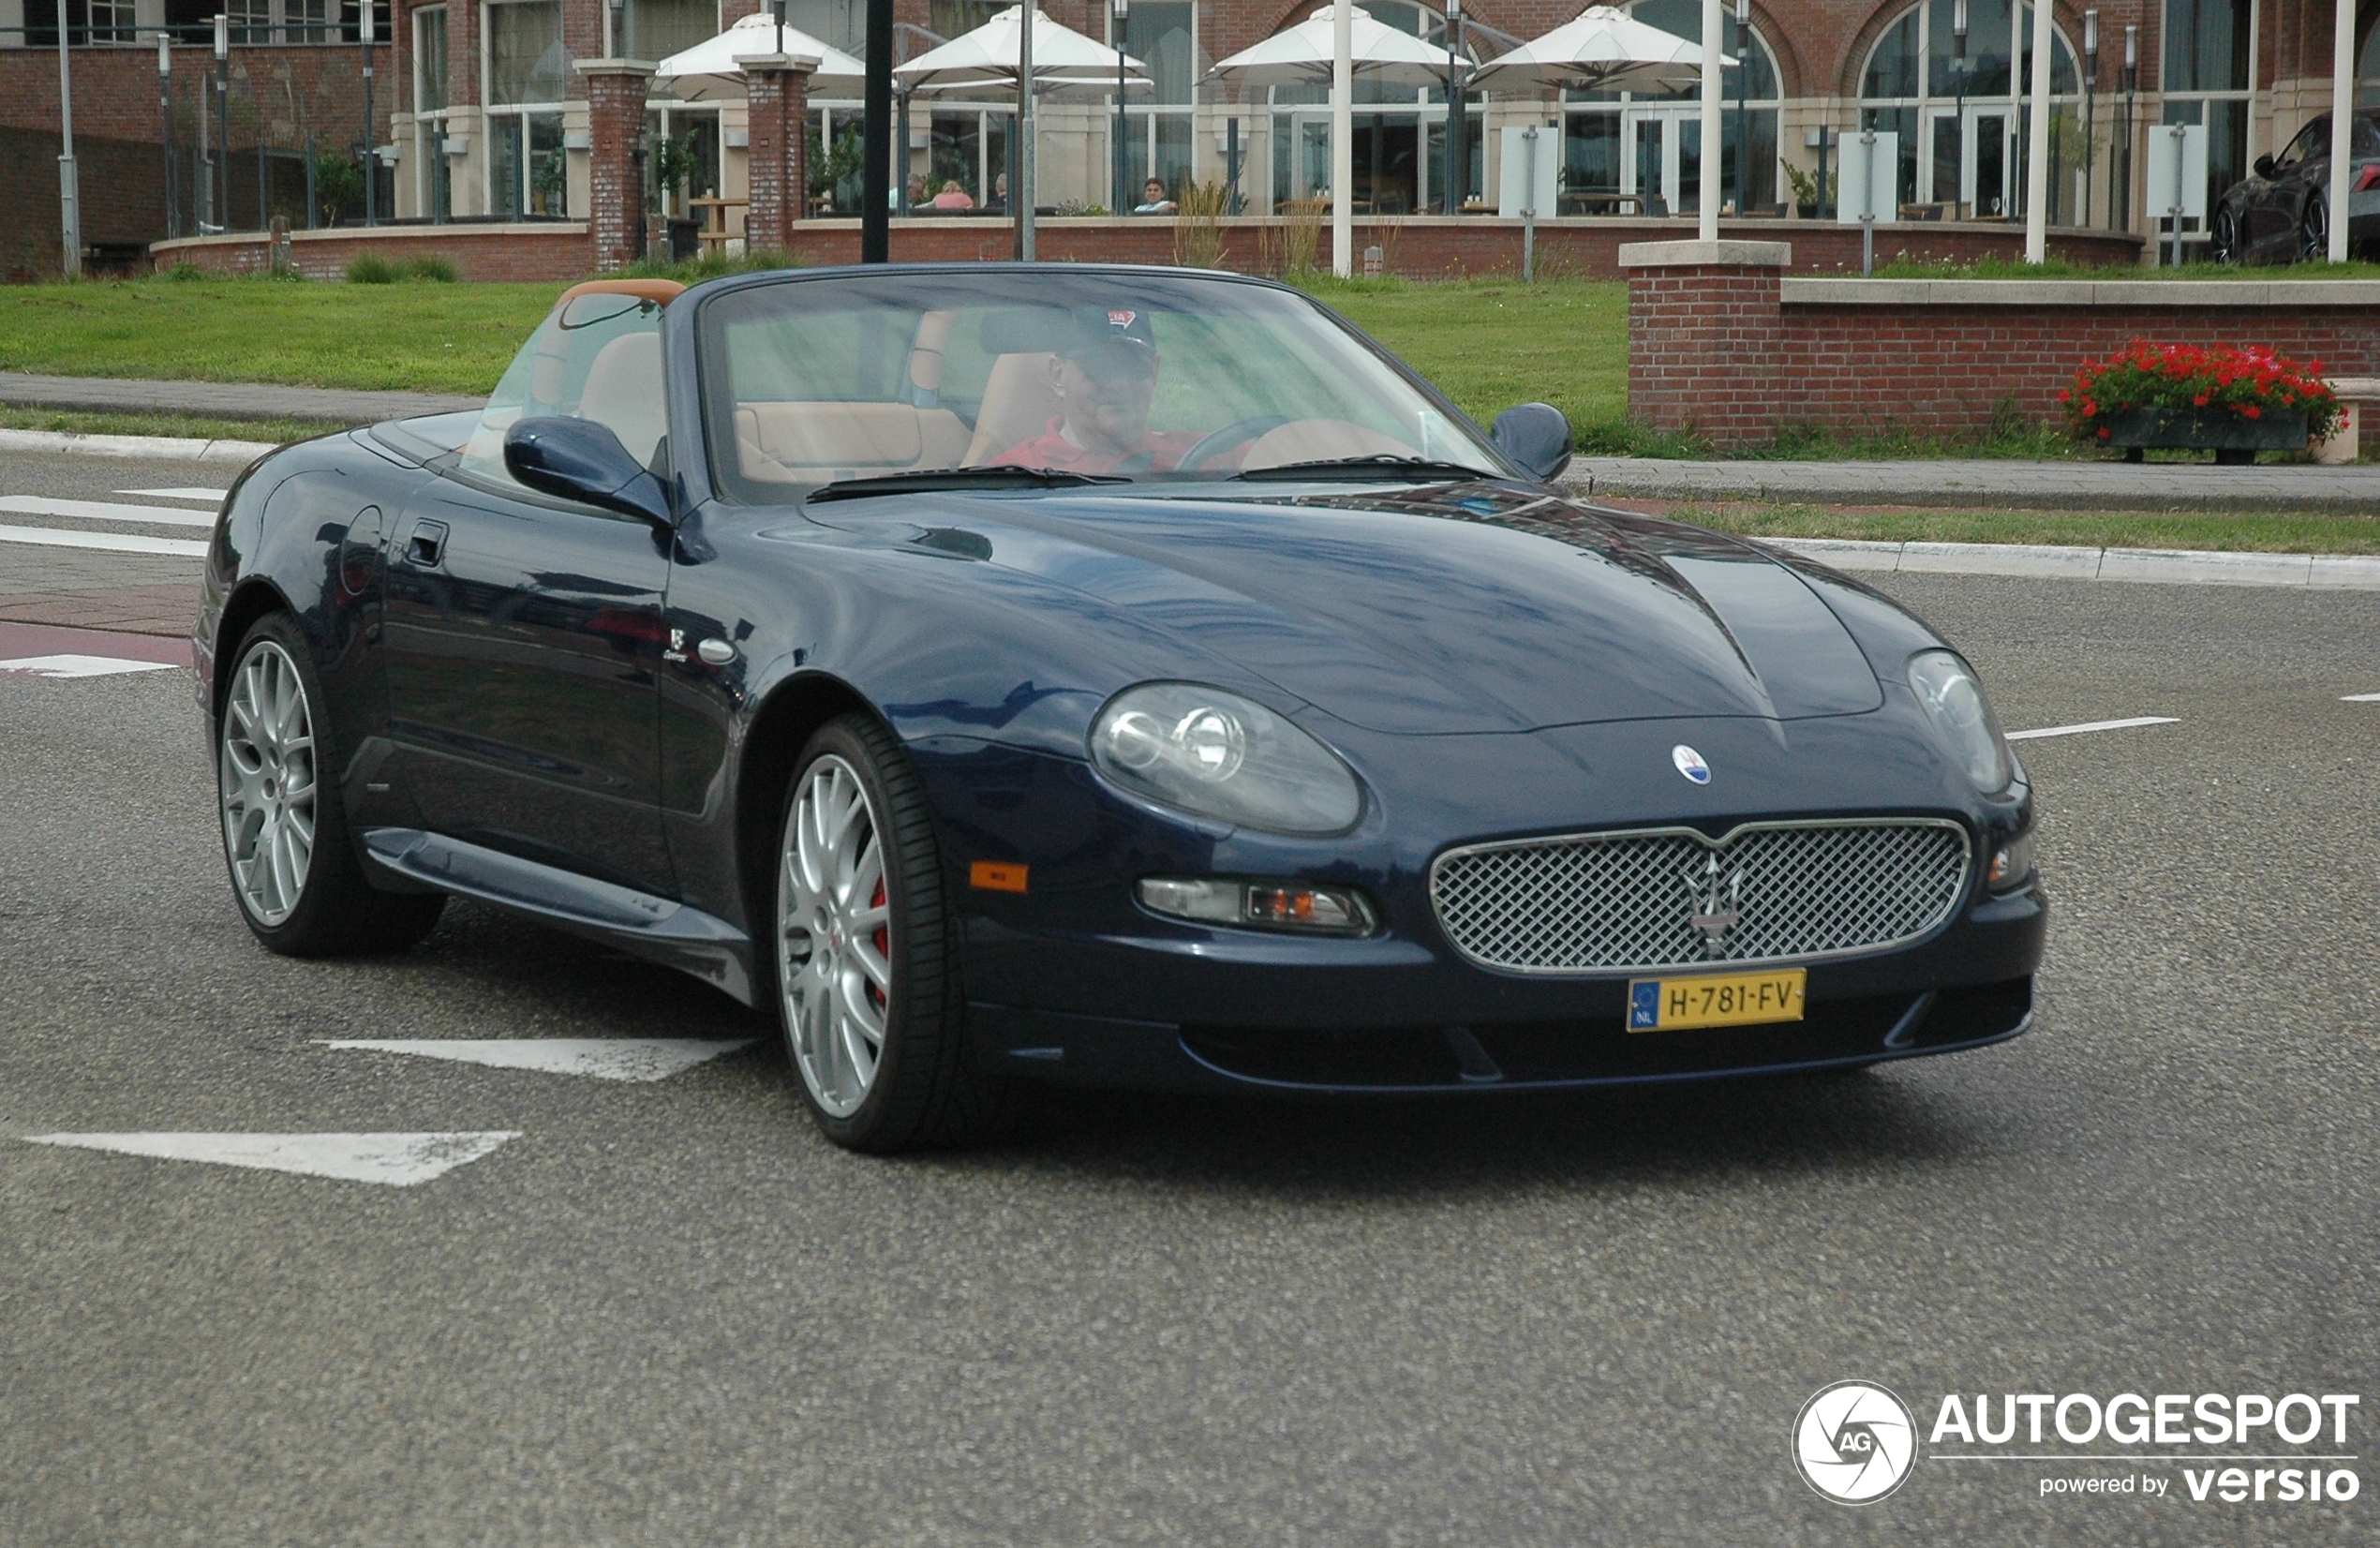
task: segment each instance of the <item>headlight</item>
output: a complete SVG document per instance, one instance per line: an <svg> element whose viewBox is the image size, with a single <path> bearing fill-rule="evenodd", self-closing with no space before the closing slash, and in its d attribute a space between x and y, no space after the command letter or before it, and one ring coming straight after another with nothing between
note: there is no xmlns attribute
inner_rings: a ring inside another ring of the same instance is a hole
<svg viewBox="0 0 2380 1548"><path fill-rule="evenodd" d="M1373 932L1377 917L1363 894L1352 888L1296 882L1272 882L1227 878L1143 878L1135 888L1141 904L1157 913L1203 923L1298 932L1361 936Z"/></svg>
<svg viewBox="0 0 2380 1548"><path fill-rule="evenodd" d="M1940 743L1957 760L1978 789L1991 795L2008 787L2014 772L2012 756L1980 684L1969 666L1950 650L1928 650L1911 657L1907 677Z"/></svg>
<svg viewBox="0 0 2380 1548"><path fill-rule="evenodd" d="M1353 774L1334 753L1297 726L1251 700L1191 683L1162 682L1138 685L1117 695L1100 714L1091 733L1091 754L1095 767L1116 783L1153 800L1195 813L1266 830L1298 834L1337 833L1352 826L1361 813L1361 794Z"/></svg>

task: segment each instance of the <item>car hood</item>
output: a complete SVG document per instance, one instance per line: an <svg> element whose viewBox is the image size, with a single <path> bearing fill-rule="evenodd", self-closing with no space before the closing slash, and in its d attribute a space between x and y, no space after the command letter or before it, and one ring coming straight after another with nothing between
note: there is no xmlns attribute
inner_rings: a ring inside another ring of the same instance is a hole
<svg viewBox="0 0 2380 1548"><path fill-rule="evenodd" d="M1514 731L1625 720L1738 715L1786 720L1870 711L1882 702L1875 673L1837 616L1800 575L1752 546L1717 533L1594 507L1524 485L1473 484L1428 489L1186 499L1178 494L947 495L865 500L812 511L813 519L899 542L923 543L1062 584L1226 658L1329 714L1372 730L1404 734Z"/></svg>

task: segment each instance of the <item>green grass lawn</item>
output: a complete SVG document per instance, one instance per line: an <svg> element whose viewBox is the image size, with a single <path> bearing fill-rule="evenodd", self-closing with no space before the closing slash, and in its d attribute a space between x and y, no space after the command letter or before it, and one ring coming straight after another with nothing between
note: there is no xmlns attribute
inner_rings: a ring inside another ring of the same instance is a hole
<svg viewBox="0 0 2380 1548"><path fill-rule="evenodd" d="M1800 537L1896 542L1914 541L2340 554L2380 554L2380 516L2289 513L1997 511L1921 510L1730 502L1718 504L1679 503L1662 512L1680 521L1758 537Z"/></svg>
<svg viewBox="0 0 2380 1548"><path fill-rule="evenodd" d="M0 287L0 369L78 376L216 380L480 394L489 390L564 286L429 283L355 285L276 280L154 278L127 281Z"/></svg>

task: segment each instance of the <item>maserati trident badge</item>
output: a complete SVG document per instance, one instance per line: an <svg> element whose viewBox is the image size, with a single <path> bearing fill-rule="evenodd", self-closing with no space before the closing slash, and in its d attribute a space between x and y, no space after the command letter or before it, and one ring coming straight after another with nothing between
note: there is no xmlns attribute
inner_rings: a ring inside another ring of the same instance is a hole
<svg viewBox="0 0 2380 1548"><path fill-rule="evenodd" d="M1746 871L1740 867L1727 872L1718 854L1708 856L1702 869L1688 871L1682 878L1693 899L1696 910L1688 921L1703 936L1705 958L1718 959L1741 920L1740 904Z"/></svg>
<svg viewBox="0 0 2380 1548"><path fill-rule="evenodd" d="M1698 752L1688 745L1679 744L1673 748L1673 763L1681 775L1698 785L1706 785L1711 781L1712 772L1708 765Z"/></svg>

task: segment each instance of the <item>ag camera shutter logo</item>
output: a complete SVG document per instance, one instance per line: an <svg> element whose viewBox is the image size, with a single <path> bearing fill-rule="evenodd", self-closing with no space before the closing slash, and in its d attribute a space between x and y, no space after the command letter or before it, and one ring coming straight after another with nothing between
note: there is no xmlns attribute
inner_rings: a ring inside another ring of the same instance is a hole
<svg viewBox="0 0 2380 1548"><path fill-rule="evenodd" d="M1914 1463L1916 1424L1912 1411L1890 1390L1869 1382L1848 1379L1823 1388L1805 1404L1794 1424L1794 1455L1799 1473L1815 1492L1840 1504L1864 1505L1887 1497L1905 1481Z"/></svg>

